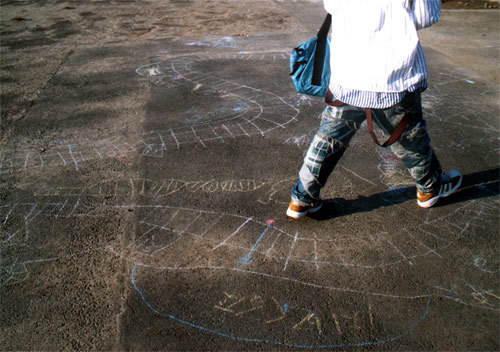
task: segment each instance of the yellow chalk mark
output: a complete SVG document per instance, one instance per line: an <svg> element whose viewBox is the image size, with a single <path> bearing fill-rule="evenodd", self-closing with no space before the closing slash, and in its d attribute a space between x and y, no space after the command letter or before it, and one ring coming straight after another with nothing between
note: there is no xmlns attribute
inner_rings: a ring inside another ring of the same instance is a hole
<svg viewBox="0 0 500 352"><path fill-rule="evenodd" d="M266 182L249 179L238 179L218 181L214 179L208 180L202 180L188 181L177 179L167 179L160 181L155 181L143 178L129 179L124 182L113 180L109 180L94 184L88 187L58 187L48 190L37 190L33 196L75 196L84 195L90 197L104 197L113 196L121 192L126 188L130 189L131 199L138 195L152 195L156 197L164 197L179 191L184 190L191 192L205 192L209 193L222 192L250 192L255 191L268 184Z"/></svg>
<svg viewBox="0 0 500 352"><path fill-rule="evenodd" d="M369 303L368 305L368 309L370 324L371 327L374 327L374 317L372 313L372 307Z"/></svg>
<svg viewBox="0 0 500 352"><path fill-rule="evenodd" d="M254 295L254 297L249 301L252 303L256 301L262 302L263 301L262 297L258 295Z"/></svg>
<svg viewBox="0 0 500 352"><path fill-rule="evenodd" d="M352 321L353 325L354 325L354 329L361 331L361 328L358 323L359 321L358 316L360 313L361 312L356 312L352 315L354 316L345 315L347 314L342 314L342 316L344 319Z"/></svg>
<svg viewBox="0 0 500 352"><path fill-rule="evenodd" d="M361 314L361 312L355 312L353 318L354 325L357 330L361 332L361 326L359 324L359 314Z"/></svg>
<svg viewBox="0 0 500 352"><path fill-rule="evenodd" d="M486 291L485 293L495 298L500 300L500 296L498 296L489 291Z"/></svg>
<svg viewBox="0 0 500 352"><path fill-rule="evenodd" d="M288 191L292 187L294 182L296 182L297 178L298 177L294 176L293 177L285 179L282 180L275 183L271 186L271 191L267 197L267 199L259 199L256 201L262 204L269 204L273 202L281 204L288 205L289 200L285 202L274 199L275 194L285 191L287 192L286 194L288 195Z"/></svg>
<svg viewBox="0 0 500 352"><path fill-rule="evenodd" d="M259 309L263 308L263 301L262 297L258 295L254 295L253 298L250 299L250 303L252 306L252 308L236 313L235 315L238 316L255 311ZM260 304L255 306L256 301L258 304Z"/></svg>
<svg viewBox="0 0 500 352"><path fill-rule="evenodd" d="M229 294L230 293L224 292L223 293L225 297L223 300L219 301L219 305L215 305L214 308L222 310L228 312L234 313L234 312L231 308L238 304L246 299L246 297L243 297L238 300L227 306L224 306L228 303L228 299L233 300L237 298L237 296Z"/></svg>
<svg viewBox="0 0 500 352"><path fill-rule="evenodd" d="M305 317L298 323L293 326L293 329L297 329L301 328L303 324L307 323L312 326L316 327L317 330L319 335L323 334L322 333L321 322L319 318L314 314L316 313L310 313Z"/></svg>
<svg viewBox="0 0 500 352"><path fill-rule="evenodd" d="M155 186L153 187L151 191L153 192L154 189L155 193L154 191L155 197L157 194L158 196L158 194L162 189L164 185L164 182L163 182L158 186L160 187ZM155 188L157 187L157 189Z"/></svg>
<svg viewBox="0 0 500 352"><path fill-rule="evenodd" d="M231 308L235 306L244 301L247 297L242 297L242 298L233 303L226 308Z"/></svg>
<svg viewBox="0 0 500 352"><path fill-rule="evenodd" d="M219 187L219 185L217 181L213 180L206 182L203 187L203 190L210 193L214 193Z"/></svg>
<svg viewBox="0 0 500 352"><path fill-rule="evenodd" d="M217 309L227 312L232 313L234 313L233 310L219 306L215 305L214 308Z"/></svg>
<svg viewBox="0 0 500 352"><path fill-rule="evenodd" d="M144 195L145 193L145 184L146 182L145 181L147 180L143 179L138 181L141 182L142 180L142 187L140 192L139 193L139 194Z"/></svg>
<svg viewBox="0 0 500 352"><path fill-rule="evenodd" d="M129 180L131 192L130 198L133 199L135 198L135 190L134 181L130 178Z"/></svg>
<svg viewBox="0 0 500 352"><path fill-rule="evenodd" d="M248 313L249 313L258 309L262 308L264 306L256 306L258 307L254 307L247 310L236 313L235 315L238 316Z"/></svg>
<svg viewBox="0 0 500 352"><path fill-rule="evenodd" d="M246 300L247 298L248 297L244 296L239 299L238 300L236 295L232 295L226 292L223 292L225 297L223 300L219 301L219 305L214 306L214 308L234 313L235 312L231 309ZM228 300L235 300L236 298L237 300L226 306L229 303Z"/></svg>
<svg viewBox="0 0 500 352"><path fill-rule="evenodd" d="M225 292L223 292L226 297L232 299L238 298L237 297L236 295L232 295L224 291Z"/></svg>
<svg viewBox="0 0 500 352"><path fill-rule="evenodd" d="M239 299L237 295L232 295L226 292L223 292L225 297L221 300L213 307L215 308L229 313L233 313L235 316L239 316L253 312L263 308L263 299L260 295L255 295L251 298L248 296L244 296ZM239 309L235 309L238 305Z"/></svg>
<svg viewBox="0 0 500 352"><path fill-rule="evenodd" d="M286 313L284 309L273 296L272 299L272 300L276 305L281 314L278 318L265 321L265 324L269 324L277 322L283 320L286 315Z"/></svg>
<svg viewBox="0 0 500 352"><path fill-rule="evenodd" d="M488 301L485 296L481 293L477 292L474 292L471 294L473 298L477 300L480 304L489 304Z"/></svg>
<svg viewBox="0 0 500 352"><path fill-rule="evenodd" d="M360 179L372 185L377 186L375 183L359 175L353 171L342 166L341 166L343 169L349 172Z"/></svg>
<svg viewBox="0 0 500 352"><path fill-rule="evenodd" d="M332 316L334 320L337 331L340 334L342 334L342 330L341 329L340 324L335 313L332 313Z"/></svg>
<svg viewBox="0 0 500 352"><path fill-rule="evenodd" d="M222 191L226 191L226 192L230 191L231 187L232 189L232 185L234 182L234 180L230 180L232 181L222 181L221 184Z"/></svg>

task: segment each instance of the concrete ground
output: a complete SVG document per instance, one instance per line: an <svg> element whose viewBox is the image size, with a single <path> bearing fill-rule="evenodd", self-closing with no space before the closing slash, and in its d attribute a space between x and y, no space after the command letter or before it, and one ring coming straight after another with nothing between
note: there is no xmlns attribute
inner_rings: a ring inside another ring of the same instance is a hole
<svg viewBox="0 0 500 352"><path fill-rule="evenodd" d="M498 10L443 11L441 22L420 33L431 73L429 89L423 95L424 112L437 154L445 170L460 169L464 175L462 190L428 210L416 206L414 183L400 161L388 150L374 146L365 126L360 129L324 190L325 208L314 217L292 222L284 214L304 153L316 130L323 105L322 100L296 94L288 74L289 53L294 46L313 35L325 16L320 0L244 1L219 0L37 1L2 1L1 7L0 264L0 345L2 350L305 350L499 350L499 177Z"/></svg>

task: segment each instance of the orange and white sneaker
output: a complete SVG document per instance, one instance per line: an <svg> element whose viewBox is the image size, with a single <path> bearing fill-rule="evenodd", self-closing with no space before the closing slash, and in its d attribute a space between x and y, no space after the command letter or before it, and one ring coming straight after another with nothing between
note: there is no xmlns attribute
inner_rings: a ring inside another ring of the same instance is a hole
<svg viewBox="0 0 500 352"><path fill-rule="evenodd" d="M432 193L423 193L417 190L417 203L420 207L427 208L431 207L442 197L446 197L452 194L457 191L461 184L462 180L462 174L457 170L453 170L446 174L441 174L441 184L438 192Z"/></svg>
<svg viewBox="0 0 500 352"><path fill-rule="evenodd" d="M305 216L309 213L314 213L320 210L322 206L322 202L320 201L317 202L309 205L301 205L292 199L286 212L286 215L291 218L295 219L299 219Z"/></svg>

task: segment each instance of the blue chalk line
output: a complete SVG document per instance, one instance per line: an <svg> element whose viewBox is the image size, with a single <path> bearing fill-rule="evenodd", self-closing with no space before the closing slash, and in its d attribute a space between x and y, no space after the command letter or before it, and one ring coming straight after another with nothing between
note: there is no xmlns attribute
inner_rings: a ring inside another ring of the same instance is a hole
<svg viewBox="0 0 500 352"><path fill-rule="evenodd" d="M250 250L246 255L242 257L238 260L237 265L246 265L250 264L252 260L251 258L252 254L255 250L262 239L271 226L270 224L269 224L262 233L253 245Z"/></svg>
<svg viewBox="0 0 500 352"><path fill-rule="evenodd" d="M407 335L414 330L415 326L426 317L429 311L431 296L428 297L425 310L421 317L411 324L409 328L402 333L385 340L363 342L359 343L345 344L310 345L307 345L290 343L278 340L270 340L258 338L252 338L236 336L219 331L178 318L174 315L162 313L152 306L152 305L146 298L143 292L140 290L135 281L135 275L137 266L141 264L134 263L131 278L132 283L134 288L139 294L144 303L155 313L163 317L168 318L191 327L223 337L229 338L233 340L248 342L269 343L291 347L312 349L317 348L328 348L351 347L359 347L371 345L385 344L396 340ZM285 305L287 307L286 302Z"/></svg>

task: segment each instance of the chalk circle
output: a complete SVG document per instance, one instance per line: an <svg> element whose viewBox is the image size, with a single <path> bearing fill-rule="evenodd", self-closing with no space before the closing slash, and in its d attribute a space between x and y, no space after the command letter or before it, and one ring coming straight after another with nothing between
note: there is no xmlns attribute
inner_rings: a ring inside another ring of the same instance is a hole
<svg viewBox="0 0 500 352"><path fill-rule="evenodd" d="M331 286L327 264L338 265L343 263L323 263L321 272L308 277L301 274L305 265L314 266L306 257L291 257L291 250L298 235L289 234L275 226L274 218L261 222L245 216L201 210L163 206L138 209L137 214L144 214L149 220L140 221L136 238L122 255L135 264L131 279L135 289L147 307L160 316L197 329L235 340L268 343L292 347L313 348L355 347L387 343L405 336L427 315L431 295L404 296L379 292L370 292L350 287ZM296 246L298 256L308 252L308 242L304 238Z"/></svg>
<svg viewBox="0 0 500 352"><path fill-rule="evenodd" d="M271 77L281 65L282 60L289 58L282 53L275 53L232 54L218 55L183 55L158 62L151 66L142 66L137 70L138 74L145 78L154 87L166 87L172 83L183 86L189 89L195 98L194 102L176 118L179 122L201 128L211 128L219 140L230 137L261 135L276 129L283 129L298 116L300 110L281 95L293 92L293 88L286 85L291 83L285 75L272 79L263 79L263 76ZM210 137L204 137L205 130L195 131L204 143ZM159 73L152 80L148 72ZM173 133L184 132L181 128Z"/></svg>

